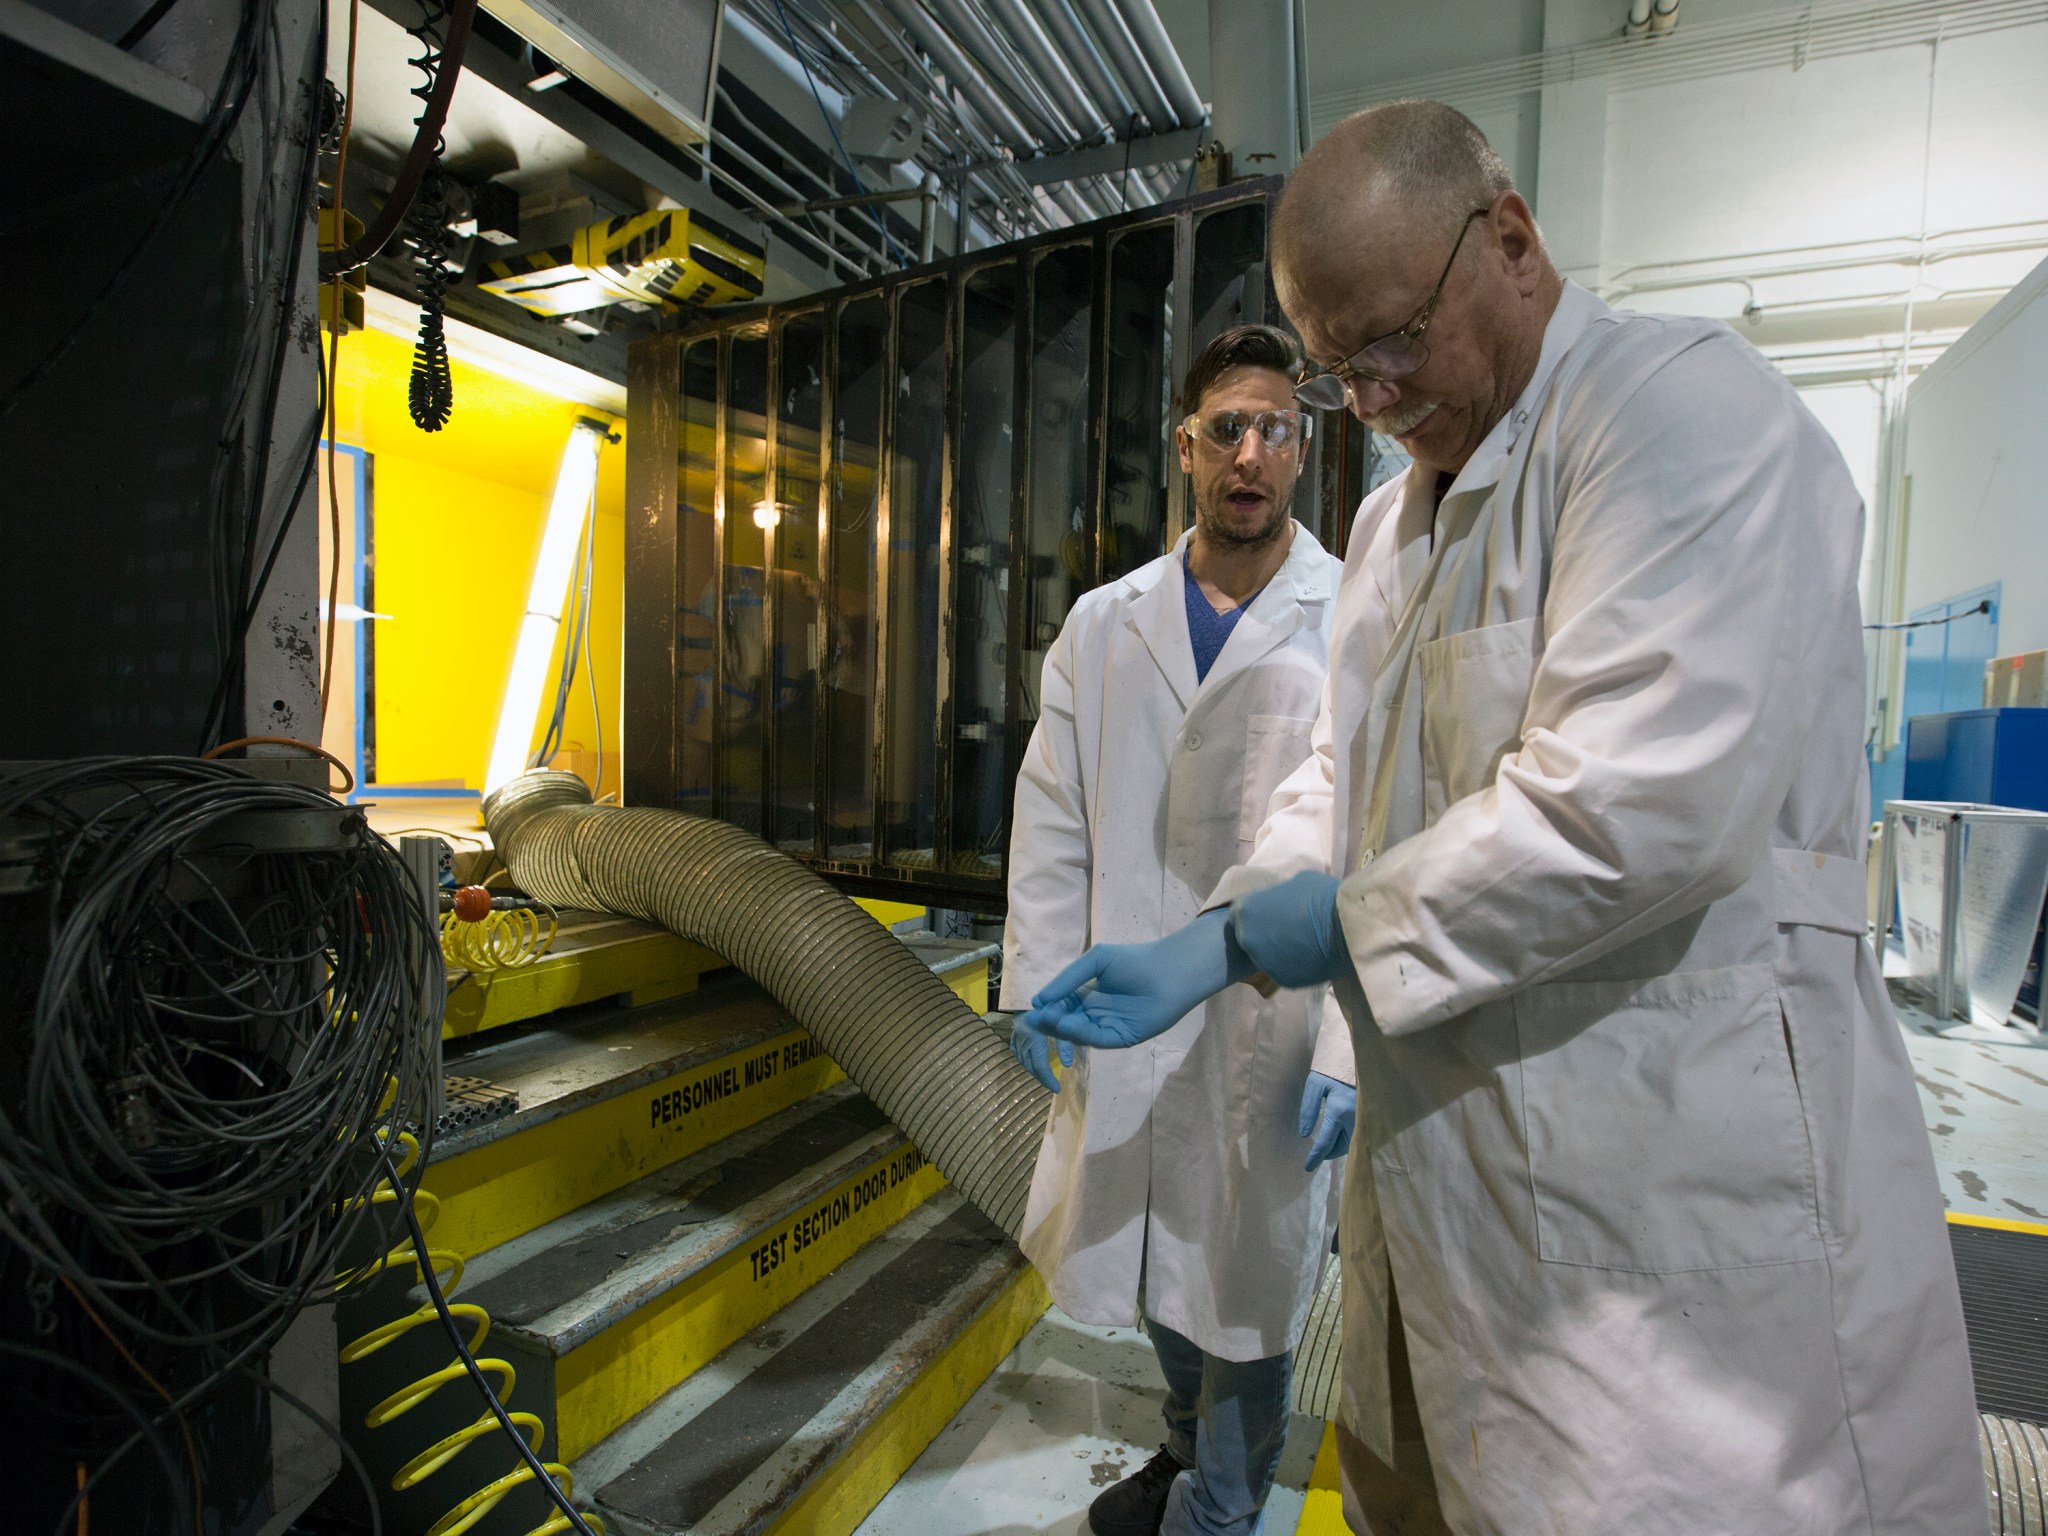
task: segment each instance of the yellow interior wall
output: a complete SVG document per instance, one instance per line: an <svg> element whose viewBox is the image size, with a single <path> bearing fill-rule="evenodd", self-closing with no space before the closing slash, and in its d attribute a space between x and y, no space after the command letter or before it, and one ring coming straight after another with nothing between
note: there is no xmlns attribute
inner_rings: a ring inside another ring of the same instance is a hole
<svg viewBox="0 0 2048 1536"><path fill-rule="evenodd" d="M368 329L342 338L338 377L336 439L371 454L374 609L392 618L375 624L375 778L385 784L452 783L481 789L557 467L575 418L606 415L456 359L451 363L454 415L438 434L416 429L406 411L412 343ZM590 641L603 717L603 793L617 789L621 684L624 442L605 445L600 453ZM594 736L589 681L579 672L565 723L564 742L577 754L560 762L590 775ZM558 635L555 658L534 726L532 746L539 746L566 633Z"/></svg>

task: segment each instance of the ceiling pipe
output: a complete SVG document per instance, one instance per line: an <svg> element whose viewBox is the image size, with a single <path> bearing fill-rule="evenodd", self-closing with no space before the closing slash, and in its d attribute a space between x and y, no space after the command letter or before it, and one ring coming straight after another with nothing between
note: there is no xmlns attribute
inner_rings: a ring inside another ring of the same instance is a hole
<svg viewBox="0 0 2048 1536"><path fill-rule="evenodd" d="M1126 88L1116 79L1096 45L1076 15L1069 0L1040 0L1040 14L1067 61L1080 76L1080 84L1101 108L1120 138L1128 135L1130 124L1140 110Z"/></svg>
<svg viewBox="0 0 2048 1536"><path fill-rule="evenodd" d="M997 19L1073 125L1082 144L1102 143L1114 136L1106 113L1076 84L1076 66L1061 57L1036 17L1022 0L988 0Z"/></svg>
<svg viewBox="0 0 2048 1536"><path fill-rule="evenodd" d="M1113 0L1143 57L1183 127L1200 123L1206 115L1203 105L1152 0ZM1291 18L1280 36L1291 41ZM1275 39L1267 38L1266 45L1270 47ZM1675 9L1678 0L1669 0Z"/></svg>
<svg viewBox="0 0 2048 1536"><path fill-rule="evenodd" d="M1062 148L1078 143L1079 133L1050 103L1042 110L1031 86L1011 64L1001 44L964 0L927 0L934 14L962 48L994 90L1002 94L1042 144L1050 148ZM915 8L919 0L903 0L905 4Z"/></svg>
<svg viewBox="0 0 2048 1536"><path fill-rule="evenodd" d="M999 142L1020 154L1036 153L1039 141L1000 95L979 72L944 27L915 0L883 0L892 14L907 28L923 50L933 58L953 86L986 121Z"/></svg>
<svg viewBox="0 0 2048 1536"><path fill-rule="evenodd" d="M1164 132L1184 125L1157 83L1122 18L1110 0L1079 0L1080 14L1099 43L1112 69L1118 74L1149 123L1151 132Z"/></svg>

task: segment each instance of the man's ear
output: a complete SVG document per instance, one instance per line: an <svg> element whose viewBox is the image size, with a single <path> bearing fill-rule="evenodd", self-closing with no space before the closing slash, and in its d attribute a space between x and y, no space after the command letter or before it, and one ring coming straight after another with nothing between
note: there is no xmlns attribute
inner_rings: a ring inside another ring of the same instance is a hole
<svg viewBox="0 0 2048 1536"><path fill-rule="evenodd" d="M1187 433L1185 428L1177 425L1174 430L1176 446L1180 468L1183 474L1192 474L1192 457Z"/></svg>

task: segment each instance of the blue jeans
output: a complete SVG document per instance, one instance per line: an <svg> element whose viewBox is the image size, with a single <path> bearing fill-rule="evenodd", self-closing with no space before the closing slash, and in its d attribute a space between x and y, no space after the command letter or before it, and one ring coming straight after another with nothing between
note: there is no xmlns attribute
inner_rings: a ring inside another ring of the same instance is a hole
<svg viewBox="0 0 2048 1536"><path fill-rule="evenodd" d="M1262 1513L1283 1449L1290 1412L1291 1353L1249 1362L1233 1362L1211 1355L1185 1337L1149 1319L1145 1323L1168 1386L1164 1414L1169 1433L1166 1447L1188 1470L1175 1480L1166 1507L1160 1536L1257 1536L1262 1527Z"/></svg>

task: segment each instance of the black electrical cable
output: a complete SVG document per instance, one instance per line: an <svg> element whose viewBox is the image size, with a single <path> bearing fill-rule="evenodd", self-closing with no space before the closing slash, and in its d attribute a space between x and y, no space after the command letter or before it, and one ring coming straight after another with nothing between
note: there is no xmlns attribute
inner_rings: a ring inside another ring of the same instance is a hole
<svg viewBox="0 0 2048 1536"><path fill-rule="evenodd" d="M124 51L132 50L171 10L178 0L154 0L153 4L121 35L116 45Z"/></svg>
<svg viewBox="0 0 2048 1536"><path fill-rule="evenodd" d="M775 9L791 48L803 71L818 109L850 178L856 194L865 194L867 190L841 140L836 124L824 106L807 54L799 44L781 0L773 0ZM900 267L907 265L889 230L885 212L877 208L870 211L882 236L888 256Z"/></svg>
<svg viewBox="0 0 2048 1536"><path fill-rule="evenodd" d="M0 418L4 418L76 345L95 317L181 207L200 178L214 162L240 118L259 69L260 55L255 46L258 16L274 15L276 0L250 0L244 8L219 85L197 139L184 158L170 190L141 233L60 339L0 398Z"/></svg>
<svg viewBox="0 0 2048 1536"><path fill-rule="evenodd" d="M453 390L444 332L444 295L448 278L449 207L441 160L446 145L437 121L432 127L430 144L425 142L444 72L460 70L459 55L451 65L445 48L452 15L447 0L419 0L422 15L405 31L421 51L408 61L422 78L409 92L423 104L414 125L424 144L424 158L417 189L402 217L402 239L410 246L413 283L422 308L409 384L408 409L415 426L425 432L441 431L452 414Z"/></svg>
<svg viewBox="0 0 2048 1536"><path fill-rule="evenodd" d="M1968 618L1992 612L1992 603L1988 598L1967 609L1944 617L1888 623L1866 623L1861 627L1866 631L1900 631L1943 626Z"/></svg>
<svg viewBox="0 0 2048 1536"><path fill-rule="evenodd" d="M449 1307L429 1252L426 1236L410 1200L400 1201L404 1221L410 1233L423 1284L440 1320L467 1373L503 1432L514 1444L528 1469L580 1536L598 1536L549 1472L510 1416L482 1370ZM396 1183L397 1171L387 1146L380 1152L387 1175Z"/></svg>
<svg viewBox="0 0 2048 1536"><path fill-rule="evenodd" d="M171 1509L181 1513L191 1506L184 1470L158 1425L126 1394L88 1366L54 1351L0 1338L0 1353L21 1358L44 1368L63 1372L94 1386L120 1410L123 1416L138 1426L131 1440L101 1461L101 1471L116 1464L132 1445L147 1442L156 1454L167 1487L172 1493ZM58 1525L58 1536L74 1530L75 1500L72 1507L66 1510Z"/></svg>
<svg viewBox="0 0 2048 1536"><path fill-rule="evenodd" d="M167 758L93 760L40 767L0 781L0 819L41 842L28 896L46 907L27 961L36 985L22 1013L21 1101L0 1103L0 1233L35 1267L72 1285L107 1327L148 1348L173 1400L103 1461L89 1482L162 1429L269 1351L308 1302L336 1294L342 1255L367 1233L388 1252L396 1219L368 1198L384 1179L381 1145L413 1125L427 1135L434 1066L430 1022L439 1016L443 972L436 930L397 851L316 789L251 778L225 764ZM265 813L316 811L336 821L333 847L268 853L247 843ZM5 1267L0 1286L15 1289L16 1266Z"/></svg>

